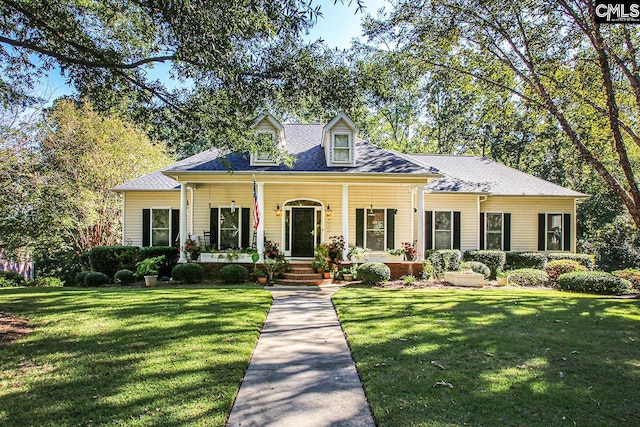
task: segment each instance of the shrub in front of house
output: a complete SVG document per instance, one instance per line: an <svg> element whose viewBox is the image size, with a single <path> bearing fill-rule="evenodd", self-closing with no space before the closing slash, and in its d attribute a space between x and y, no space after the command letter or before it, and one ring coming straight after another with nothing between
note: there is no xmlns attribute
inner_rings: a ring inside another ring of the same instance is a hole
<svg viewBox="0 0 640 427"><path fill-rule="evenodd" d="M505 263L506 257L505 252L496 250L480 250L476 251L466 251L464 255L464 261L475 261L480 262L484 264L489 267L491 271L490 278L495 278L498 269L502 269Z"/></svg>
<svg viewBox="0 0 640 427"><path fill-rule="evenodd" d="M158 275L161 277L166 276L170 276L173 269L177 264L179 257L179 250L177 247L159 246L154 246L150 247L146 247L140 248L138 262L148 258L153 258L161 256L165 257L159 265Z"/></svg>
<svg viewBox="0 0 640 427"><path fill-rule="evenodd" d="M127 269L122 269L115 273L114 278L114 283L117 284L124 286L127 286L135 282L135 275L131 270Z"/></svg>
<svg viewBox="0 0 640 427"><path fill-rule="evenodd" d="M389 267L382 263L378 262L368 262L370 263L365 263L359 266L357 272L358 281L359 280L366 284L377 284L389 280L391 273Z"/></svg>
<svg viewBox="0 0 640 427"><path fill-rule="evenodd" d="M557 285L558 277L563 274L568 273L575 271L585 271L588 269L578 262L571 260L562 259L548 262L545 268L549 278L550 284L553 286Z"/></svg>
<svg viewBox="0 0 640 427"><path fill-rule="evenodd" d="M616 276L629 281L634 289L640 290L640 269L626 269L622 270L618 270L613 272L612 274L616 275Z"/></svg>
<svg viewBox="0 0 640 427"><path fill-rule="evenodd" d="M174 280L189 284L193 284L201 282L204 276L205 270L201 265L194 263L185 263L183 264L179 264L174 267L171 273L171 275Z"/></svg>
<svg viewBox="0 0 640 427"><path fill-rule="evenodd" d="M90 273L90 271L82 271L78 273L77 273L75 277L74 284L77 286L84 286L84 280L86 276L86 275Z"/></svg>
<svg viewBox="0 0 640 427"><path fill-rule="evenodd" d="M456 271L460 269L461 253L459 250L432 250L425 253L425 259L429 262L430 266L425 267L426 261L423 265L423 270L433 274L433 276L439 279L443 277L444 273L448 271Z"/></svg>
<svg viewBox="0 0 640 427"><path fill-rule="evenodd" d="M599 271L574 271L574 272L563 274L558 279L558 286L561 290L587 293L612 295L628 293L632 287L630 282L613 274Z"/></svg>
<svg viewBox="0 0 640 427"><path fill-rule="evenodd" d="M470 269L475 272L484 275L485 279L489 278L491 272L488 266L480 262L474 261L469 261L461 263L460 269Z"/></svg>
<svg viewBox="0 0 640 427"><path fill-rule="evenodd" d="M103 273L109 277L114 277L115 273L122 269L126 269L133 270L138 260L139 253L139 248L135 246L99 246L91 249L89 256L89 263L92 271Z"/></svg>
<svg viewBox="0 0 640 427"><path fill-rule="evenodd" d="M88 272L84 277L84 286L89 287L99 287L107 285L109 282L109 278L106 274L99 272Z"/></svg>
<svg viewBox="0 0 640 427"><path fill-rule="evenodd" d="M521 286L527 286L531 287L540 286L549 286L549 279L547 274L544 270L534 269L517 269L517 270L508 271L509 283L515 284Z"/></svg>
<svg viewBox="0 0 640 427"><path fill-rule="evenodd" d="M38 277L31 280L27 281L27 286L32 287L63 287L65 283L61 279L54 277Z"/></svg>
<svg viewBox="0 0 640 427"><path fill-rule="evenodd" d="M88 256L89 252L83 252L79 257L74 251L61 251L48 253L35 259L34 266L35 276L40 278L45 277L53 277L61 279L67 287L75 285L75 278L78 273L84 269L89 270Z"/></svg>
<svg viewBox="0 0 640 427"><path fill-rule="evenodd" d="M2 278L4 283L7 285L2 287L26 286L24 277L21 275L12 271L0 271L0 278ZM9 283L9 282L13 282L13 285Z"/></svg>
<svg viewBox="0 0 640 427"><path fill-rule="evenodd" d="M244 266L235 264L230 264L221 268L219 272L220 278L226 283L233 284L244 283L248 281L248 270Z"/></svg>
<svg viewBox="0 0 640 427"><path fill-rule="evenodd" d="M541 270L545 269L547 261L547 257L545 254L537 252L506 252L504 270L512 270L528 268Z"/></svg>
<svg viewBox="0 0 640 427"><path fill-rule="evenodd" d="M561 260L570 260L578 262L589 270L593 270L595 267L595 256L587 254L561 253L550 253L546 255L548 261Z"/></svg>

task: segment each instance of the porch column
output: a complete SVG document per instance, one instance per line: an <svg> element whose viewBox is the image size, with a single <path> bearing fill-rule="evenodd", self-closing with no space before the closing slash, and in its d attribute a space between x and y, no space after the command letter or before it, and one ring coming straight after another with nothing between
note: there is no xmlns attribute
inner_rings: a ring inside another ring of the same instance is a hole
<svg viewBox="0 0 640 427"><path fill-rule="evenodd" d="M256 247L260 256L262 256L264 249L264 223L266 219L264 208L264 183L258 181L257 186L257 191L258 209L260 221L258 227L256 231Z"/></svg>
<svg viewBox="0 0 640 427"><path fill-rule="evenodd" d="M188 216L187 207L187 183L182 181L180 191L180 212L179 216L180 228L179 232L180 238L180 251L179 249L180 257L179 262L183 263L187 261L186 256L186 252L184 251L184 247L187 237L187 214Z"/></svg>
<svg viewBox="0 0 640 427"><path fill-rule="evenodd" d="M418 260L423 260L425 251L425 216L424 197L425 193L424 186L418 188L417 197L418 224L417 249L417 256Z"/></svg>
<svg viewBox="0 0 640 427"><path fill-rule="evenodd" d="M343 260L346 260L349 246L349 240L348 242L349 235L349 231L348 227L349 223L348 219L349 217L348 189L348 184L343 184L342 187L342 234L344 241L345 249L343 252Z"/></svg>

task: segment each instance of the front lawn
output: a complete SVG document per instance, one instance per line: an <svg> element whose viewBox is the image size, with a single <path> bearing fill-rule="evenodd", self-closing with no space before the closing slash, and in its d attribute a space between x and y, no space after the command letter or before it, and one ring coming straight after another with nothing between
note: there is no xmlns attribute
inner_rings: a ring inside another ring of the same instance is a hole
<svg viewBox="0 0 640 427"><path fill-rule="evenodd" d="M257 288L121 289L81 290L20 288L0 290L0 310L29 319L34 332L9 345L0 345L0 426L110 426L189 425L222 426L237 391L271 302L270 293Z"/></svg>
<svg viewBox="0 0 640 427"><path fill-rule="evenodd" d="M354 288L341 290L332 297L346 333L374 415L380 426L569 426L640 425L640 301L538 290L391 290Z"/></svg>

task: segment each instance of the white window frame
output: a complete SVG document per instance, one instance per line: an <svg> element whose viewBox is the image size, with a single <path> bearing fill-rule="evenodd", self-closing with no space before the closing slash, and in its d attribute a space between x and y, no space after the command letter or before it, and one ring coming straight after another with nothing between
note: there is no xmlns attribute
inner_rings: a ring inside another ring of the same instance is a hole
<svg viewBox="0 0 640 427"><path fill-rule="evenodd" d="M351 132L339 132L331 132L331 149L332 163L338 165L351 165L353 162L353 137ZM336 148L335 144L336 136L346 135L348 139L348 147L339 147L338 150L348 150L348 160L344 161L340 161L336 160L335 152Z"/></svg>
<svg viewBox="0 0 640 427"><path fill-rule="evenodd" d="M484 220L484 248L489 249L487 244L488 240L487 238L489 233L488 226L488 215L500 215L501 217L500 243L500 248L494 250L498 250L502 251L504 246L504 212L484 212L485 217ZM496 233L496 231L491 231L492 234Z"/></svg>
<svg viewBox="0 0 640 427"><path fill-rule="evenodd" d="M383 247L382 251L387 250L387 235L388 231L387 214L387 208L374 208L373 211L383 210L384 232L383 243ZM367 233L370 230L374 230L367 228L368 222L368 213L370 212L370 208L365 208L364 232L363 241L364 249L368 249L373 250L373 249L368 248Z"/></svg>
<svg viewBox="0 0 640 427"><path fill-rule="evenodd" d="M560 249L552 249L552 250L556 251L563 251L565 246L564 237L565 228L564 219L564 213L552 212L550 213L545 213L545 251L550 250L548 247L548 237L550 232L549 227L549 216L553 216L555 215L560 216L560 221L561 225L560 230Z"/></svg>
<svg viewBox="0 0 640 427"><path fill-rule="evenodd" d="M449 250L453 248L454 232L454 214L453 210L433 210L432 233L432 248L437 250L442 249L449 249ZM448 230L450 233L450 240L448 248L436 248L436 231L447 231L445 230L436 230L436 215L441 212L448 213L450 214L450 229Z"/></svg>
<svg viewBox="0 0 640 427"><path fill-rule="evenodd" d="M169 235L168 236L168 246L172 246L171 238L172 236L172 207L151 207L150 210L150 217L149 221L150 231L149 237L150 235L150 246L155 246L153 240L154 230L168 230ZM155 228L153 225L153 215L154 211L159 211L164 210L168 211L168 228Z"/></svg>
<svg viewBox="0 0 640 427"><path fill-rule="evenodd" d="M221 247L222 228L221 223L222 209L227 209L231 210L232 206L218 206L218 218L217 225L218 231L217 248ZM242 241L242 207L239 206L235 206L235 211L238 212L238 244L237 248L241 247ZM232 230L229 228L225 228L225 230Z"/></svg>
<svg viewBox="0 0 640 427"><path fill-rule="evenodd" d="M260 157L265 155L258 152L251 154L251 166L258 165L276 165L275 161L269 157ZM272 130L261 130L256 132L258 137L262 134L270 134L271 136L272 142L274 146L277 146L277 133Z"/></svg>

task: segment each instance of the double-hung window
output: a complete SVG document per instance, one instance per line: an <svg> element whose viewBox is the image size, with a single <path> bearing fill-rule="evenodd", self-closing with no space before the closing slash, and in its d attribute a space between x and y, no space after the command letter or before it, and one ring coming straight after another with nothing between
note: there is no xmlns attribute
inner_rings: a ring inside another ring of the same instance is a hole
<svg viewBox="0 0 640 427"><path fill-rule="evenodd" d="M552 213L546 215L546 220L547 224L546 231L546 250L563 250L563 214L550 214Z"/></svg>
<svg viewBox="0 0 640 427"><path fill-rule="evenodd" d="M230 207L220 207L219 210L219 249L239 248L241 245L241 209L237 207L233 209Z"/></svg>
<svg viewBox="0 0 640 427"><path fill-rule="evenodd" d="M170 218L170 209L159 209L155 208L151 210L151 240L150 244L153 246L170 246L170 227L171 223Z"/></svg>
<svg viewBox="0 0 640 427"><path fill-rule="evenodd" d="M276 145L276 133L273 131L259 131L257 135L259 142L260 147L266 147L266 150L258 151L252 158L254 164L267 164L267 165L275 163L272 157L272 153L270 152L268 148Z"/></svg>
<svg viewBox="0 0 640 427"><path fill-rule="evenodd" d="M386 233L386 209L366 209L365 213L366 219L365 242L364 241L365 248L374 251L385 251Z"/></svg>
<svg viewBox="0 0 640 427"><path fill-rule="evenodd" d="M434 211L434 249L451 249L453 241L453 216L451 211Z"/></svg>
<svg viewBox="0 0 640 427"><path fill-rule="evenodd" d="M347 133L334 133L332 142L333 156L333 163L342 164L347 164L351 163L351 134Z"/></svg>
<svg viewBox="0 0 640 427"><path fill-rule="evenodd" d="M502 244L503 242L503 213L486 213L486 217L485 228L486 226L485 237L486 240L485 245L485 249L490 250L503 250Z"/></svg>

